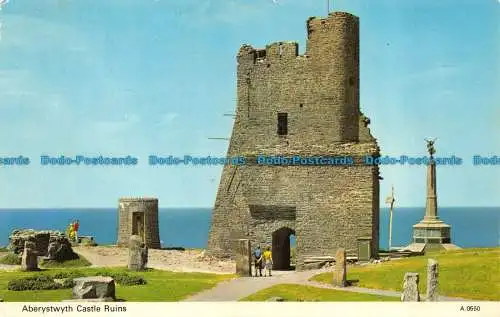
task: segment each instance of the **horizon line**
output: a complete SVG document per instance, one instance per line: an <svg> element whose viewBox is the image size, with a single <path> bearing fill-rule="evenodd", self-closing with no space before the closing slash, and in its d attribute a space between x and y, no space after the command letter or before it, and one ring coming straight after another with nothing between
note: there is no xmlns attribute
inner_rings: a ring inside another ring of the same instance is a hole
<svg viewBox="0 0 500 317"><path fill-rule="evenodd" d="M115 210L119 207L76 207L71 207L0 207L0 212L11 211L36 210L57 210L80 209L96 210L111 209ZM213 209L213 207L205 206L163 206L158 209ZM500 208L500 206L470 206L438 206L438 210L441 208ZM394 207L393 210L404 208L404 209L411 208L425 208L425 206L401 206L397 207ZM379 209L387 209L390 207L384 206L380 206Z"/></svg>

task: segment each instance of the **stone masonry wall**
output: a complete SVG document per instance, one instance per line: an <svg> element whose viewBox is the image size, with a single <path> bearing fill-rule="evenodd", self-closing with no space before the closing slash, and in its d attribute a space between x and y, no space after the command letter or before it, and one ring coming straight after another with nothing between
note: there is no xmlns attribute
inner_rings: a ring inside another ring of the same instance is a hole
<svg viewBox="0 0 500 317"><path fill-rule="evenodd" d="M158 199L152 198L121 198L119 201L119 206L118 219L119 223L118 228L118 245L128 246L130 237L132 234L132 221L133 213L139 212L144 214L144 239L147 247L153 249L160 249L161 247L159 232L158 205Z"/></svg>
<svg viewBox="0 0 500 317"><path fill-rule="evenodd" d="M349 166L265 166L252 163L257 155L280 155L323 156L350 155L359 159L365 155L378 155L379 149L368 128L369 120L361 113L359 103L359 18L347 13L335 12L324 19L310 18L307 22L308 41L305 56L298 55L298 44L293 42L270 43L265 49L257 49L243 44L238 54L236 116L227 156L245 156L249 160L246 166L224 166L212 217L208 249L215 256L232 256L232 241L242 238L251 239L253 243L270 244L273 231L285 227L295 230L297 245L296 251L299 268L306 257L314 255L333 255L338 247L357 250L357 237L372 237L374 255L378 249L379 177L378 167L357 164ZM288 113L288 134L284 136L277 134L278 113Z"/></svg>

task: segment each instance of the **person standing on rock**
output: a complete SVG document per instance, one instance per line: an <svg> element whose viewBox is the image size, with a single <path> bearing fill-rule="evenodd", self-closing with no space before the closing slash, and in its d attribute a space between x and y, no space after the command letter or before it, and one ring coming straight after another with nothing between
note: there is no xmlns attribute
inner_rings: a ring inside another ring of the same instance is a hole
<svg viewBox="0 0 500 317"><path fill-rule="evenodd" d="M68 239L70 238L72 229L72 223L69 223L66 229L66 235Z"/></svg>
<svg viewBox="0 0 500 317"><path fill-rule="evenodd" d="M79 224L79 220L76 220L74 223L74 230L75 238L75 242L78 242L78 236Z"/></svg>
<svg viewBox="0 0 500 317"><path fill-rule="evenodd" d="M266 277L268 272L269 276L272 276L272 272L271 274L273 262L272 259L271 247L269 245L264 252L263 255L263 257L265 265L265 270L264 274Z"/></svg>
<svg viewBox="0 0 500 317"><path fill-rule="evenodd" d="M68 238L71 241L75 240L74 239L74 222L71 222L68 226L67 232Z"/></svg>
<svg viewBox="0 0 500 317"><path fill-rule="evenodd" d="M255 277L257 277L257 273L259 273L262 278L262 252L260 246L257 246L253 253L254 259L255 273Z"/></svg>

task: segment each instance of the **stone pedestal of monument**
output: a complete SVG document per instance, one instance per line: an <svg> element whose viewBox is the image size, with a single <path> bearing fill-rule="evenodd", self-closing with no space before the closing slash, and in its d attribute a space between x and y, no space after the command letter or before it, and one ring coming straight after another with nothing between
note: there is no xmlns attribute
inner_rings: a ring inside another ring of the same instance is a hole
<svg viewBox="0 0 500 317"><path fill-rule="evenodd" d="M460 248L451 243L451 227L438 217L437 208L436 181L436 163L431 152L430 161L427 168L427 196L425 214L424 218L418 223L413 226L412 243L407 248L416 252L422 252L429 249L457 249Z"/></svg>

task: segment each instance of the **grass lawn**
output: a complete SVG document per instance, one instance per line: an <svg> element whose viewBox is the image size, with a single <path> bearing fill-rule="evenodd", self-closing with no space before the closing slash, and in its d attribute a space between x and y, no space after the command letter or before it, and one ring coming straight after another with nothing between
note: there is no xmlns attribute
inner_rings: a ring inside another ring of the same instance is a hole
<svg viewBox="0 0 500 317"><path fill-rule="evenodd" d="M39 263L39 267L44 268L71 268L91 266L91 263L80 254L78 259L61 262L53 261L42 259ZM15 254L10 252L6 253L0 252L0 264L15 265L21 265L21 258Z"/></svg>
<svg viewBox="0 0 500 317"><path fill-rule="evenodd" d="M60 263L61 262L54 261L42 260L40 263L40 267L45 268L71 268L82 267L91 266L92 264L86 259L83 256L79 255L79 259L71 260Z"/></svg>
<svg viewBox="0 0 500 317"><path fill-rule="evenodd" d="M11 265L21 265L21 258L17 255L13 253L9 252L1 252L0 255L0 264Z"/></svg>
<svg viewBox="0 0 500 317"><path fill-rule="evenodd" d="M353 301L351 302L360 301L399 301L399 297L392 297L358 293L309 286L293 284L279 284L260 291L245 298L239 301L266 301L272 297L280 297L287 301L326 301L330 302L335 301Z"/></svg>
<svg viewBox="0 0 500 317"><path fill-rule="evenodd" d="M198 273L178 273L155 270L137 273L128 272L126 268L105 269L113 273L127 272L131 275L138 275L144 277L147 282L147 285L125 286L116 285L116 295L119 300L144 302L167 301L178 301L206 289L214 287L219 282L234 277L233 275L222 275ZM36 291L9 291L7 287L9 280L32 276L38 274L51 274L63 271L68 271L67 267L66 269L47 269L40 273L32 272L0 272L0 298L7 302L23 301L24 302L37 301L41 302L54 301L59 301L72 298L72 289L67 289ZM81 268L72 270L83 272L88 276L92 276L96 272L102 272L103 268Z"/></svg>
<svg viewBox="0 0 500 317"><path fill-rule="evenodd" d="M470 299L487 300L500 300L500 248L484 248L482 249L465 249L453 251L447 251L429 253L424 256L415 257L394 261L384 262L380 264L361 267L348 268L347 273L348 280L354 281L356 286L378 289L401 291L405 272L417 272L420 276L420 292L425 294L426 286L426 267L428 258L436 259L439 263L439 291L440 295ZM331 273L323 273L313 277L312 280L331 284Z"/></svg>

